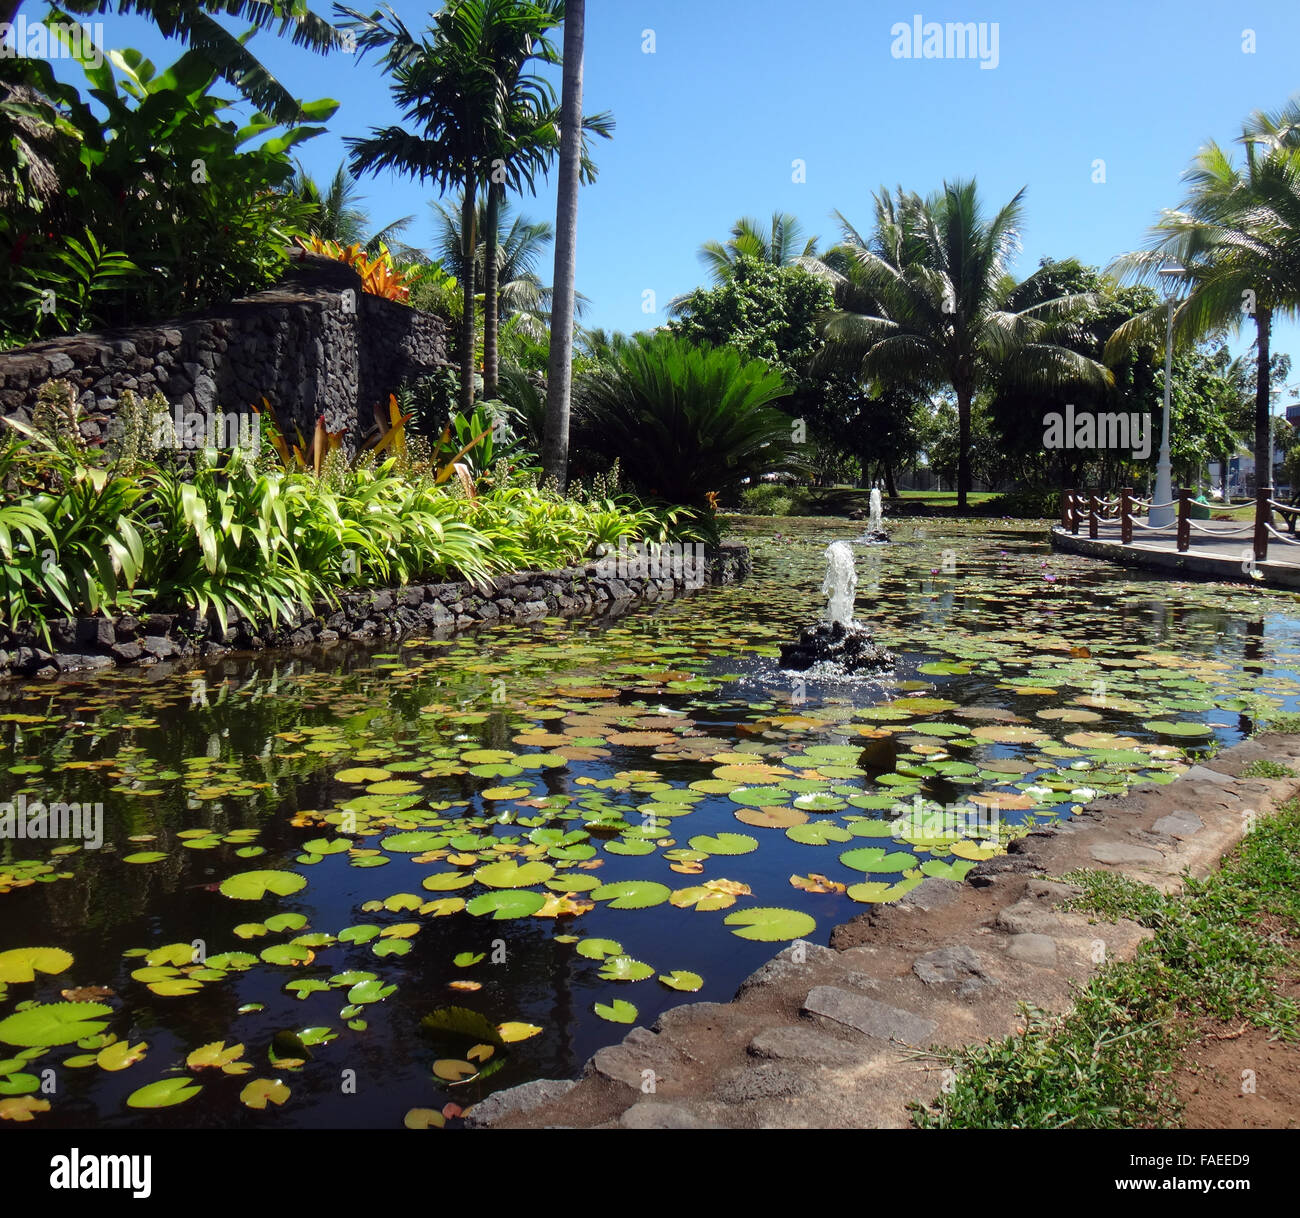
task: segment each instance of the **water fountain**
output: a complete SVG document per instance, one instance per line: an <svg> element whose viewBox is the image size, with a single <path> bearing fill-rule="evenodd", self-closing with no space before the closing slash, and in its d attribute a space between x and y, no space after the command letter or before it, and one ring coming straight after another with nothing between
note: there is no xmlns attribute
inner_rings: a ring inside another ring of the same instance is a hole
<svg viewBox="0 0 1300 1218"><path fill-rule="evenodd" d="M873 486L870 491L869 498L869 515L866 531L859 537L855 539L855 544L879 544L888 542L889 538L883 527L883 507L881 491L878 486Z"/></svg>
<svg viewBox="0 0 1300 1218"><path fill-rule="evenodd" d="M889 667L895 662L892 654L873 643L870 629L853 617L857 576L852 544L843 540L829 544L826 551L827 571L821 590L827 601L824 619L816 625L803 629L797 642L780 646L782 668L801 671L823 664L843 674Z"/></svg>

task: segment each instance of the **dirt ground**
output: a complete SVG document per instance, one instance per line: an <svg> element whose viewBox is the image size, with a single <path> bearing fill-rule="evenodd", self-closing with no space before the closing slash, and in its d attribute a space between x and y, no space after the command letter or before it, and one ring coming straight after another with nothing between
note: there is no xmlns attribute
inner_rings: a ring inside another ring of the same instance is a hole
<svg viewBox="0 0 1300 1218"><path fill-rule="evenodd" d="M1174 1081L1183 1108L1183 1125L1188 1128L1213 1129L1300 1129L1300 1045L1270 1038L1269 1032L1243 1023L1203 1023L1199 1038L1185 1050L1186 1063L1178 1072ZM1300 982L1292 981L1283 992L1300 1001Z"/></svg>

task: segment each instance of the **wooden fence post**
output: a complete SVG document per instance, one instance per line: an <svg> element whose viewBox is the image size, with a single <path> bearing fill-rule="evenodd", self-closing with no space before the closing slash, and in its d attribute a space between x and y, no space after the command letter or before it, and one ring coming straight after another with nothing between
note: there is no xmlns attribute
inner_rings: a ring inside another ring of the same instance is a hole
<svg viewBox="0 0 1300 1218"><path fill-rule="evenodd" d="M1176 547L1179 552L1186 552L1190 546L1190 515L1192 490L1184 487L1179 489L1177 493L1178 506L1177 517Z"/></svg>
<svg viewBox="0 0 1300 1218"><path fill-rule="evenodd" d="M1121 540L1124 545L1132 544L1133 533L1132 514L1132 488L1121 488L1120 494Z"/></svg>
<svg viewBox="0 0 1300 1218"><path fill-rule="evenodd" d="M1063 531L1069 531L1071 527L1071 504L1072 492L1064 489L1061 493L1061 526Z"/></svg>
<svg viewBox="0 0 1300 1218"><path fill-rule="evenodd" d="M1097 494L1093 493L1089 495L1089 538L1095 540L1098 535L1098 513L1099 507Z"/></svg>

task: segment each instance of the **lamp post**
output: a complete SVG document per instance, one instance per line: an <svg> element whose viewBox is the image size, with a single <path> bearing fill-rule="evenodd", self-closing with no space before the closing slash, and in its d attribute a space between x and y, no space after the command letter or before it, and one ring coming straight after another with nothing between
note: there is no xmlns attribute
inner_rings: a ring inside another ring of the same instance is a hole
<svg viewBox="0 0 1300 1218"><path fill-rule="evenodd" d="M1167 331L1162 434L1153 503L1170 505L1150 508L1147 520L1152 527L1166 527L1174 524L1175 510L1173 504L1172 477L1170 447L1172 358L1174 295L1178 280L1183 274L1183 268L1176 264L1167 264L1156 273L1164 278L1167 300Z"/></svg>

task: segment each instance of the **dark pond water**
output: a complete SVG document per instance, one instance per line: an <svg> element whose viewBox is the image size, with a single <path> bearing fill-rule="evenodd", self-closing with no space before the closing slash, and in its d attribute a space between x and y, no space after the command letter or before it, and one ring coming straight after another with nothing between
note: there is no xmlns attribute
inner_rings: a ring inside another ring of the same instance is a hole
<svg viewBox="0 0 1300 1218"><path fill-rule="evenodd" d="M260 658L163 676L110 674L92 681L0 688L0 803L103 805L103 841L0 839L0 998L0 1129L29 1114L42 1126L400 1127L408 1110L470 1104L500 1086L575 1073L591 1053L627 1032L595 1008L647 1025L677 1002L729 999L740 981L794 935L825 943L833 926L935 874L954 881L1024 825L1049 821L1098 793L1175 776L1194 755L1238 740L1260 713L1299 705L1300 598L1261 590L1145 579L1086 559L1051 554L1040 525L919 521L894 524L892 545L858 548L858 613L899 658L889 678L846 683L780 673L776 648L819 612L825 543L860 531L847 522L777 520L739 526L756 551L752 580L618 619L504 626L456 640L336 650L314 661ZM128 1106L141 1089L173 1079L179 1106ZM288 1087L257 1110L258 1079ZM215 1042L213 1067L189 1056Z"/></svg>

